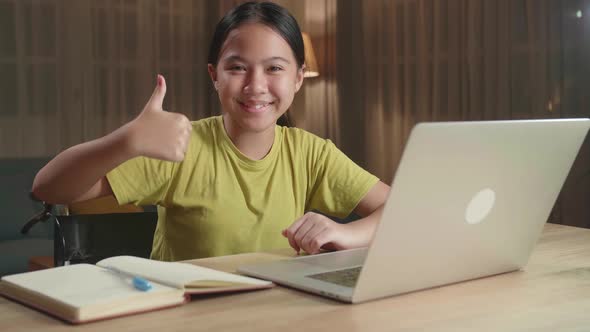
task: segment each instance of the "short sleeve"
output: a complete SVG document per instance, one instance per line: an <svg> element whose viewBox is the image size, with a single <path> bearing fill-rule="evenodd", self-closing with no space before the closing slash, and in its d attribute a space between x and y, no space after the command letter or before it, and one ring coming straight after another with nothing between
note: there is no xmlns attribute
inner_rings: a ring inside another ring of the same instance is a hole
<svg viewBox="0 0 590 332"><path fill-rule="evenodd" d="M317 158L312 164L313 166L310 175L311 191L309 195L309 202L307 210L317 210L323 213L340 218L343 218L349 215L368 192L379 180L379 179L362 168L352 161L329 140L324 140Z"/></svg>
<svg viewBox="0 0 590 332"><path fill-rule="evenodd" d="M143 157L137 157L127 161L112 170L106 175L115 196L119 204L126 204L131 203L137 205L159 205L166 206L165 197L171 183L178 164L173 162Z"/></svg>

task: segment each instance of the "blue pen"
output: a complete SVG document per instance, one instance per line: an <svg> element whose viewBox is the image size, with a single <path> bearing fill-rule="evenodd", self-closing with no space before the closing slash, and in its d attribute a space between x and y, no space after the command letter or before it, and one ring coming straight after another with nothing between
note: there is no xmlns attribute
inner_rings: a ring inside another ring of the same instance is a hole
<svg viewBox="0 0 590 332"><path fill-rule="evenodd" d="M151 283L147 280L141 277L135 276L133 278L133 284L136 289L143 291L149 291L152 287Z"/></svg>
<svg viewBox="0 0 590 332"><path fill-rule="evenodd" d="M148 291L152 289L152 286L150 282L146 279L139 276L133 276L112 266L105 266L105 268L122 276L128 276L132 277L132 281L134 288L135 288L141 291Z"/></svg>

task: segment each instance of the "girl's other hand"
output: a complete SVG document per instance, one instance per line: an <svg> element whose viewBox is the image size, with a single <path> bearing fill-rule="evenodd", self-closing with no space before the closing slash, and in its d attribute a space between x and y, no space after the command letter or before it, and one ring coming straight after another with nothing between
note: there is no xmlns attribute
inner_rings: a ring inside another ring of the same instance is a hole
<svg viewBox="0 0 590 332"><path fill-rule="evenodd" d="M337 223L325 216L314 212L309 212L297 220L290 226L281 233L287 238L291 247L298 253L301 249L310 254L315 254L320 253L320 249L339 250L351 248L355 247L355 236L352 231L347 225Z"/></svg>
<svg viewBox="0 0 590 332"><path fill-rule="evenodd" d="M162 107L166 92L166 83L163 75L157 75L157 85L151 97L138 117L129 123L127 128L127 143L133 155L142 156L164 160L177 162L183 160L189 143L192 126L188 118L183 114L164 111Z"/></svg>

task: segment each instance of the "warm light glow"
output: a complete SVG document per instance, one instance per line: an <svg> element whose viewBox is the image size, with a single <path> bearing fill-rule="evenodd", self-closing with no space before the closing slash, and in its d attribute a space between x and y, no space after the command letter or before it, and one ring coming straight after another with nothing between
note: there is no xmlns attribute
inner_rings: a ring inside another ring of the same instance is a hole
<svg viewBox="0 0 590 332"><path fill-rule="evenodd" d="M305 63L306 69L305 67L304 77L315 77L319 76L319 70L316 59L314 50L312 45L311 40L308 34L302 31L303 42L304 40L305 56Z"/></svg>

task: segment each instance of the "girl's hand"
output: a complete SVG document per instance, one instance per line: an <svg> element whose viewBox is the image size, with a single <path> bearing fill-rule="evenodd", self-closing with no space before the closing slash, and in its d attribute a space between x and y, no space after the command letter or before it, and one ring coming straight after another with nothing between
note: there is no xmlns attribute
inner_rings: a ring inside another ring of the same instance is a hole
<svg viewBox="0 0 590 332"><path fill-rule="evenodd" d="M127 142L132 154L136 156L142 156L164 160L177 162L183 160L189 143L192 126L189 120L185 115L178 113L167 112L162 109L163 102L166 92L166 83L163 76L158 75L157 80L157 85L151 97L138 117L129 123L127 127Z"/></svg>
<svg viewBox="0 0 590 332"><path fill-rule="evenodd" d="M327 217L317 213L309 212L297 220L290 226L281 233L288 239L289 243L298 254L301 249L310 254L316 254L320 252L320 249L337 250L351 248L355 247L355 235L347 225L343 224L338 224Z"/></svg>

